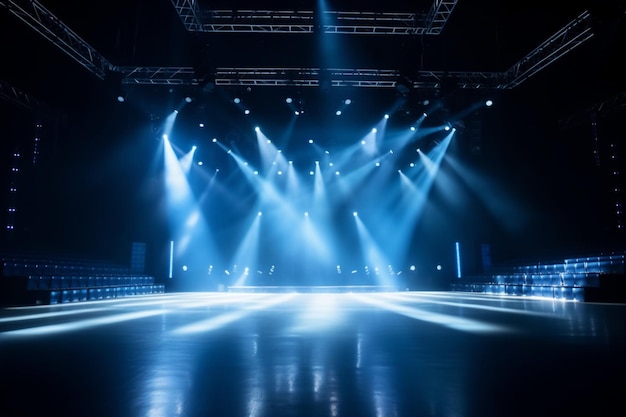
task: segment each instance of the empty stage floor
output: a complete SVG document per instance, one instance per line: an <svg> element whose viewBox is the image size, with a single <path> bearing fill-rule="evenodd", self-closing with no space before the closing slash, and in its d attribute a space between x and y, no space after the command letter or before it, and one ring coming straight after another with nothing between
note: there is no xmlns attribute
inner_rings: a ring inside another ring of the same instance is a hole
<svg viewBox="0 0 626 417"><path fill-rule="evenodd" d="M622 407L626 385L626 304L599 304L447 292L343 293L177 293L51 306L0 309L0 415L4 417L56 415L65 417L290 416L502 416L609 415Z"/></svg>

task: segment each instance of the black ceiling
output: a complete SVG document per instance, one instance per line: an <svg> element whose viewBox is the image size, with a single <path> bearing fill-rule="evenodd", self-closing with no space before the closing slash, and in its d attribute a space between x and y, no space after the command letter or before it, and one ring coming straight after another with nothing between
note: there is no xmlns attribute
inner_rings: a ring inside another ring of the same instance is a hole
<svg viewBox="0 0 626 417"><path fill-rule="evenodd" d="M186 30L170 0L110 0L85 3L81 1L40 1L44 6L110 62L122 66L196 66L202 63L222 67L234 66L259 68L320 66L320 60L327 60L326 65L341 68L393 69L409 73L419 70L454 71L505 71L586 9L593 12L595 36L592 40L542 71L541 77L548 77L565 89L574 84L582 100L597 100L623 87L622 73L624 66L616 55L624 45L622 1L598 2L579 0L549 6L538 0L511 3L492 0L459 0L440 35L325 35L330 46L322 53L317 35L287 33L205 33ZM0 75L1 79L55 106L64 106L89 90L84 85L101 81L6 10L1 7L3 60ZM426 13L433 0L405 1L388 1L326 2L329 9L339 11L406 12ZM318 1L262 2L256 1L203 1L200 8L236 10L316 10Z"/></svg>

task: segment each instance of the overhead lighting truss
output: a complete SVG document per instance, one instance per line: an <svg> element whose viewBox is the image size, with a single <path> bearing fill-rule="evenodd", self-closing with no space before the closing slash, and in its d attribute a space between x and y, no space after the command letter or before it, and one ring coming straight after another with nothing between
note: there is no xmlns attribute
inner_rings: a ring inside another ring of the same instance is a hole
<svg viewBox="0 0 626 417"><path fill-rule="evenodd" d="M270 10L203 10L195 0L172 0L173 5L187 31L200 32L242 32L265 33L313 33L319 30L324 33L351 34L439 35L459 0L435 0L427 14L411 13L389 13L361 11L356 12L346 11L323 11L318 13L320 24L314 11Z"/></svg>
<svg viewBox="0 0 626 417"><path fill-rule="evenodd" d="M514 88L564 55L588 40L593 36L591 20L591 14L587 11L585 11L569 23L521 60L509 69L505 74L505 78L509 80L504 88Z"/></svg>
<svg viewBox="0 0 626 417"><path fill-rule="evenodd" d="M143 67L115 66L71 30L36 0L6 0L0 4L98 77L104 79L112 73L117 74L123 84L154 85L202 85L207 79L199 79L197 71L194 67ZM512 89L550 64L592 37L590 13L585 11L533 51L505 72L419 71L414 79L410 80L414 89L439 89L443 81L453 80L458 89ZM267 68L218 68L211 76L215 86L310 86L395 88L403 74L396 70L376 69ZM440 34L458 1L435 0L426 18L411 13L327 12L328 21L334 23L324 25L324 31L340 33L409 33ZM240 30L280 31L295 32L312 31L315 25L313 12L266 12L258 11L236 12L202 11L195 0L172 0L173 5L188 30L200 31L209 29L203 21L208 13L218 20L238 19L243 16L248 20L267 23L258 23ZM223 30L235 31L235 23L231 22L229 27L224 26ZM218 30L217 25L209 30Z"/></svg>
<svg viewBox="0 0 626 417"><path fill-rule="evenodd" d="M69 28L36 0L8 0L0 4L5 6L9 11L84 67L99 78L104 79L108 71L112 69L113 65L98 52Z"/></svg>

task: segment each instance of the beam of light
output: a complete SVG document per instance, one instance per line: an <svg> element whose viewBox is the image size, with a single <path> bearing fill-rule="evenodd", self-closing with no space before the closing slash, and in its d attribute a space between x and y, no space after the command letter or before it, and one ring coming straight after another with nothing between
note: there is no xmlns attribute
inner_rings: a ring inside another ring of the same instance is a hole
<svg viewBox="0 0 626 417"><path fill-rule="evenodd" d="M229 324L239 320L253 313L285 302L295 297L298 294L290 293L279 296L275 294L266 295L259 302L242 308L238 310L233 311L180 327L174 330L172 334L179 335L183 335L207 332L219 329Z"/></svg>
<svg viewBox="0 0 626 417"><path fill-rule="evenodd" d="M99 326L139 319L166 314L169 310L160 309L155 310L149 310L130 313L126 313L75 321L68 323L57 324L34 327L10 331L2 333L2 335L11 336L35 336L50 335L65 332L87 329Z"/></svg>
<svg viewBox="0 0 626 417"><path fill-rule="evenodd" d="M396 236L388 242L389 246L389 253L395 253L405 256L410 246L408 243L412 238L414 227L421 216L429 194L435 179L436 175L454 135L455 131L451 130L439 144L430 151L428 155L419 152L425 169L418 169L415 173L407 174L414 183L417 191L402 197L401 203L393 207L389 215L382 221L378 223L378 230L393 230Z"/></svg>
<svg viewBox="0 0 626 417"><path fill-rule="evenodd" d="M184 172L175 153L172 145L168 139L163 141L164 147L165 181L167 195L170 208L176 208L177 205L182 204L190 204L192 201L192 192Z"/></svg>
<svg viewBox="0 0 626 417"><path fill-rule="evenodd" d="M464 165L453 156L447 158L448 166L453 170L457 177L467 185L474 194L482 203L492 217L503 227L510 232L519 232L525 229L529 219L527 204L522 203L511 191L500 184L494 179L480 173L476 169L472 169ZM450 198L449 194L443 194L448 198Z"/></svg>
<svg viewBox="0 0 626 417"><path fill-rule="evenodd" d="M163 127L163 133L166 137L170 137L178 114L178 111L174 111L168 115L165 120Z"/></svg>
<svg viewBox="0 0 626 417"><path fill-rule="evenodd" d="M184 155L179 159L179 163L182 169L183 173L185 173L185 175L188 175L191 168L193 162L193 158L196 151L196 146L193 146L191 150Z"/></svg>
<svg viewBox="0 0 626 417"><path fill-rule="evenodd" d="M474 333L483 333L481 334L512 332L510 328L477 320L445 314L431 312L427 310L401 305L385 300L385 294L360 294L352 293L351 296L366 304L375 306L397 314L418 320L443 326L455 330Z"/></svg>
<svg viewBox="0 0 626 417"><path fill-rule="evenodd" d="M242 273L237 279L234 286L245 285L245 282L249 275L250 270L255 271L257 270L257 257L259 249L259 241L261 222L261 216L257 214L254 217L251 224L239 245L232 260L231 264L248 266L248 271L242 271Z"/></svg>
<svg viewBox="0 0 626 417"><path fill-rule="evenodd" d="M374 272L376 276L377 285L386 286L392 286L395 284L388 273L386 267L389 263L385 256L382 252L377 243L372 237L367 229L358 215L354 215L359 238L359 242L363 259L366 265L373 265L375 269Z"/></svg>

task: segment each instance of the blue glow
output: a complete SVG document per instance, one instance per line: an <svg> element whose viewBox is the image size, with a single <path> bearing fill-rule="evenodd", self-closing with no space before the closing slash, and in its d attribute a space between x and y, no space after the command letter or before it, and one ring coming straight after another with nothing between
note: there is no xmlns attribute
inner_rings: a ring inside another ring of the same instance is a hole
<svg viewBox="0 0 626 417"><path fill-rule="evenodd" d="M461 266L460 247L460 243L457 241L456 243L455 241L456 260L457 274L457 278L461 278Z"/></svg>
<svg viewBox="0 0 626 417"><path fill-rule="evenodd" d="M170 241L169 265L168 278L170 278L170 280L173 276L173 268L174 248L174 241Z"/></svg>

